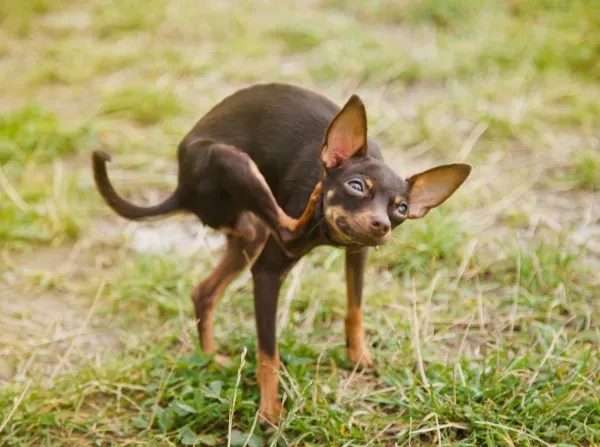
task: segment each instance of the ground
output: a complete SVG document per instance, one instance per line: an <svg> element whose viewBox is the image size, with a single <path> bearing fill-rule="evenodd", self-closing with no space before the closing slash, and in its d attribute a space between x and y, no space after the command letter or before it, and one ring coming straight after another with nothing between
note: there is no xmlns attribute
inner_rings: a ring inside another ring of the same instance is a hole
<svg viewBox="0 0 600 447"><path fill-rule="evenodd" d="M594 0L435 1L431 0L316 1L96 0L0 0L0 335L0 444L17 446L76 445L264 445L477 446L600 445L600 273L600 12ZM223 239L184 215L153 223L129 223L112 215L94 190L89 165L89 152L100 148L114 155L109 169L119 191L140 203L153 203L167 195L176 183L175 148L181 137L217 100L245 85L274 80L300 84L322 92L340 104L357 92L367 105L370 133L385 147L387 160L403 176L443 162L466 161L475 166L471 177L452 199L421 221L408 222L395 232L393 242L372 252L366 284L364 321L377 367L374 371L355 370L347 359L343 335L344 301L343 252L328 247L313 251L290 275L281 294L279 325L286 418L278 428L257 424L256 350L250 280L246 273L228 290L216 313L216 339L233 363L221 370L199 351L189 293L218 260Z"/></svg>

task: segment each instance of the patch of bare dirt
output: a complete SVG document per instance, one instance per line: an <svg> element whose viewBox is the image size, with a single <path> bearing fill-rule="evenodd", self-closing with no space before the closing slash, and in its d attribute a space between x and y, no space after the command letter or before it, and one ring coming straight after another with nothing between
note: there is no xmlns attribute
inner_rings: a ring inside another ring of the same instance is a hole
<svg viewBox="0 0 600 447"><path fill-rule="evenodd" d="M209 255L218 250L225 241L224 236L206 229L194 218L186 217L179 219L140 223L129 222L115 217L96 220L85 240L75 245L39 248L8 259L8 267L0 278L0 381L21 380L33 375L38 379L49 379L73 366L85 363L100 364L106 353L113 356L119 349L119 331L126 329L115 327L110 322L96 315L97 308L102 305L103 295L100 289L96 295L78 293L76 287L53 291L52 283L56 278L89 277L98 274L97 259L93 259L88 249L90 240L96 248L100 240L107 249L116 244L139 253L168 253L176 256Z"/></svg>
<svg viewBox="0 0 600 447"><path fill-rule="evenodd" d="M124 238L124 246L138 253L170 253L176 256L190 256L200 252L211 252L220 248L225 242L225 236L220 233L213 231L202 225L197 218L190 216L160 220L152 222L131 222L112 217L104 219L97 220L93 228L93 237L107 241Z"/></svg>
<svg viewBox="0 0 600 447"><path fill-rule="evenodd" d="M10 260L13 268L4 272L0 288L0 380L22 380L29 374L34 373L38 376L51 377L65 368L84 359L97 359L102 352L118 345L117 338L110 327L95 319L89 298L77 294L52 291L52 287L41 287L43 283L50 283L53 277L64 275L78 268L78 251L75 246L39 248Z"/></svg>

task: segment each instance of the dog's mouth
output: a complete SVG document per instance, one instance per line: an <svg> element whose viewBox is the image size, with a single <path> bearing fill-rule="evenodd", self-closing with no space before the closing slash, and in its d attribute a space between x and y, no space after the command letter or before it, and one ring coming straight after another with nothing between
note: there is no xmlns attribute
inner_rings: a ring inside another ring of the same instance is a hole
<svg viewBox="0 0 600 447"><path fill-rule="evenodd" d="M364 230L360 225L344 216L339 216L339 215L327 220L332 231L332 237L335 241L344 245L378 246L387 242L391 236L390 232L382 236L376 235L369 231Z"/></svg>

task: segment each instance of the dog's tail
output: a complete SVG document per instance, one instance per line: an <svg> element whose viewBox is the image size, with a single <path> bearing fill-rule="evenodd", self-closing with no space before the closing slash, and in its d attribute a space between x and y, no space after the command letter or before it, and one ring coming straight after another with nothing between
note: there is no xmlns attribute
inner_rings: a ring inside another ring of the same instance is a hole
<svg viewBox="0 0 600 447"><path fill-rule="evenodd" d="M178 195L176 191L161 203L157 205L146 207L138 206L126 200L119 196L112 186L108 177L106 165L111 159L110 155L101 151L94 151L92 155L92 160L95 183L100 193L105 201L116 213L125 218L133 220L137 220L169 214L179 210L180 208Z"/></svg>

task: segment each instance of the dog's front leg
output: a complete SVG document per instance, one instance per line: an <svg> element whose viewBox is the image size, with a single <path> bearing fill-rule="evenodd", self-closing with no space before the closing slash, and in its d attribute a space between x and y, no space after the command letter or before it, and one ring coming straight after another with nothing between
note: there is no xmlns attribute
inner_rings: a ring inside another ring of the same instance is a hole
<svg viewBox="0 0 600 447"><path fill-rule="evenodd" d="M368 253L368 248L362 248L358 249L352 248L346 248L346 273L347 295L347 312L345 320L345 329L349 359L354 363L358 363L362 368L370 368L375 365L370 354L367 349L362 321L362 296L364 275Z"/></svg>
<svg viewBox="0 0 600 447"><path fill-rule="evenodd" d="M256 261L252 268L254 291L255 314L257 329L259 354L258 359L257 380L260 391L260 412L262 417L272 422L276 422L282 411L281 404L278 394L278 376L280 364L276 338L276 321L277 303L281 285L287 273L296 261L286 256L279 247L272 237L270 238L261 254Z"/></svg>

